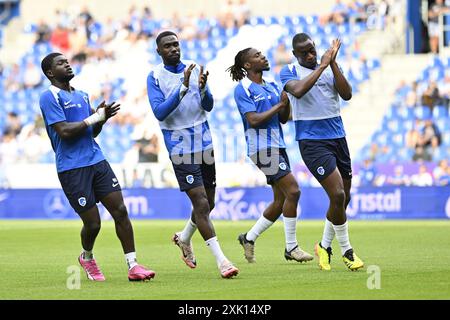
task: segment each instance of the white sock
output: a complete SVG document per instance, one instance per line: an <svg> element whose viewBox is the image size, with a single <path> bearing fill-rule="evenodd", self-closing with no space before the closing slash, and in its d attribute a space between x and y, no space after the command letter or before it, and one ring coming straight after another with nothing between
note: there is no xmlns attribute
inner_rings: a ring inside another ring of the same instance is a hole
<svg viewBox="0 0 450 320"><path fill-rule="evenodd" d="M125 259L129 269L130 269L137 265L136 252L131 252L126 254L125 255Z"/></svg>
<svg viewBox="0 0 450 320"><path fill-rule="evenodd" d="M296 228L297 218L287 217L283 217L284 227L285 231L286 247L286 249L288 252L295 248L298 245L296 237Z"/></svg>
<svg viewBox="0 0 450 320"><path fill-rule="evenodd" d="M90 251L84 250L83 248L83 259L86 260L90 260L94 259L92 250Z"/></svg>
<svg viewBox="0 0 450 320"><path fill-rule="evenodd" d="M261 216L257 221L253 227L247 232L246 239L250 241L254 241L266 230L274 223L263 216Z"/></svg>
<svg viewBox="0 0 450 320"><path fill-rule="evenodd" d="M227 260L224 254L223 253L218 241L217 237L213 237L205 241L207 246L208 246L214 256L215 256L216 260L218 266L220 266L224 260Z"/></svg>
<svg viewBox="0 0 450 320"><path fill-rule="evenodd" d="M321 246L326 249L326 248L331 247L331 244L333 239L335 235L335 233L333 225L327 218L325 221L325 222L322 240L321 241Z"/></svg>
<svg viewBox="0 0 450 320"><path fill-rule="evenodd" d="M347 220L344 224L340 225L333 225L337 240L341 248L342 256L347 250L352 248L350 244L348 232L348 223Z"/></svg>
<svg viewBox="0 0 450 320"><path fill-rule="evenodd" d="M189 219L185 226L180 235L180 240L185 243L190 243L191 239L193 235L197 229L197 227L195 223L193 223L191 219Z"/></svg>

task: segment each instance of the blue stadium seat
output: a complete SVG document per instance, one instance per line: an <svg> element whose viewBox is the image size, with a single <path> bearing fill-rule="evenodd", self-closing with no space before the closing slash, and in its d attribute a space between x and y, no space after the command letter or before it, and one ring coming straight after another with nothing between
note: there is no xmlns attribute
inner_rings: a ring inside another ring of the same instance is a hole
<svg viewBox="0 0 450 320"><path fill-rule="evenodd" d="M392 133L398 133L401 129L400 122L397 120L391 120L387 122L386 126L388 130Z"/></svg>
<svg viewBox="0 0 450 320"><path fill-rule="evenodd" d="M380 61L377 59L370 59L367 61L367 65L370 70L379 68L381 65Z"/></svg>
<svg viewBox="0 0 450 320"><path fill-rule="evenodd" d="M448 108L445 106L436 106L433 108L432 115L434 119L438 119L448 117Z"/></svg>
<svg viewBox="0 0 450 320"><path fill-rule="evenodd" d="M312 25L318 25L318 16L316 15L312 15L305 17L305 20L307 24Z"/></svg>
<svg viewBox="0 0 450 320"><path fill-rule="evenodd" d="M397 161L402 162L408 162L412 161L413 153L414 155L414 150L404 147L401 148L397 150L399 151L396 154Z"/></svg>
<svg viewBox="0 0 450 320"><path fill-rule="evenodd" d="M440 118L435 120L435 123L440 131L441 132L450 131L450 119L448 118Z"/></svg>
<svg viewBox="0 0 450 320"><path fill-rule="evenodd" d="M425 106L418 106L414 108L414 114L417 118L422 120L429 119L431 116L431 111L429 107Z"/></svg>
<svg viewBox="0 0 450 320"><path fill-rule="evenodd" d="M259 16L257 17L251 17L249 22L250 24L250 25L254 26L264 24L264 18L263 18Z"/></svg>
<svg viewBox="0 0 450 320"><path fill-rule="evenodd" d="M439 146L439 147L432 151L432 158L434 162L437 162L444 159L447 159L449 155L447 153L445 149L445 147Z"/></svg>
<svg viewBox="0 0 450 320"><path fill-rule="evenodd" d="M442 141L441 141L444 146L449 147L450 147L450 132L446 131L448 132L443 132L442 135Z"/></svg>

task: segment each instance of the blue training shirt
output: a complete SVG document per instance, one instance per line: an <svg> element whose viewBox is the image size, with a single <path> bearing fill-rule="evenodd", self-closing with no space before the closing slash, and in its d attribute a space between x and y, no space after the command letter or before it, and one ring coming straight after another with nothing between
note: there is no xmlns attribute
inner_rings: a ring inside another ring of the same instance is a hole
<svg viewBox="0 0 450 320"><path fill-rule="evenodd" d="M207 112L212 110L214 101L211 93L207 85L203 90L200 90L198 85L200 69L198 65L192 70L189 82L189 88L183 92L182 84L184 80L184 69L194 61L186 60L175 66L167 66L162 63L156 66L149 74L147 78L147 91L150 105L155 116L158 120L164 137L165 144L170 156L190 154L199 152L213 148L212 140L209 126L207 120Z"/></svg>
<svg viewBox="0 0 450 320"><path fill-rule="evenodd" d="M340 99L337 91L334 85L334 74L329 66L323 72L312 88L299 99L289 93L288 95L292 108L292 113L296 131L296 140L311 139L335 139L345 137L345 132L340 112ZM284 66L280 72L280 78L284 89L289 80L301 80L308 76L313 70L303 67L298 62Z"/></svg>
<svg viewBox="0 0 450 320"><path fill-rule="evenodd" d="M59 122L79 122L91 115L91 109L88 94L84 92L76 90L69 92L58 88L52 85L45 91L41 94L39 103L48 135L51 141L52 147L55 153L57 170L58 173L69 170L93 165L105 159L103 153L93 137L93 129L90 125L82 134L72 139L61 139L52 125Z"/></svg>
<svg viewBox="0 0 450 320"><path fill-rule="evenodd" d="M245 77L236 87L234 91L234 97L240 113L244 127L247 145L247 154L250 156L263 149L276 148L286 148L284 140L283 133L278 114L276 114L268 121L257 128L251 128L246 118L246 113L251 112L261 113L267 111L280 102L281 96L281 91L275 82L264 79L264 85L255 83Z"/></svg>

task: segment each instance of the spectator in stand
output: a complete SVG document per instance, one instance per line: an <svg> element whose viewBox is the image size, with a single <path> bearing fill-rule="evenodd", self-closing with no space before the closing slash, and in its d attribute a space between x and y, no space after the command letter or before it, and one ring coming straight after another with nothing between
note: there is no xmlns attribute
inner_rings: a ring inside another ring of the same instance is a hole
<svg viewBox="0 0 450 320"><path fill-rule="evenodd" d="M376 169L372 160L371 159L368 159L364 160L363 165L360 169L358 174L360 178L360 186L372 186L374 181L377 174Z"/></svg>
<svg viewBox="0 0 450 320"><path fill-rule="evenodd" d="M52 46L54 47L56 51L59 51L63 53L68 53L70 48L69 35L68 29L61 25L57 25L55 29L53 30L50 41Z"/></svg>
<svg viewBox="0 0 450 320"><path fill-rule="evenodd" d="M407 186L410 184L410 180L408 176L404 173L404 169L402 165L397 165L394 169L394 175L387 176L386 183L388 185L403 186Z"/></svg>
<svg viewBox="0 0 450 320"><path fill-rule="evenodd" d="M250 8L247 2L247 0L239 0L239 1L234 7L234 15L236 23L236 27L240 27L244 25L249 23L249 21L251 14Z"/></svg>
<svg viewBox="0 0 450 320"><path fill-rule="evenodd" d="M422 134L419 140L419 145L425 148L429 148L430 146L434 151L441 143L441 134L438 128L435 123L431 120L426 120L425 123L424 127L422 131Z"/></svg>
<svg viewBox="0 0 450 320"><path fill-rule="evenodd" d="M338 0L334 1L336 2L333 6L330 14L326 14L320 17L319 19L319 23L323 26L329 23L341 24L348 21L351 10L346 4L344 4L342 0Z"/></svg>
<svg viewBox="0 0 450 320"><path fill-rule="evenodd" d="M450 185L450 165L446 170L439 178L440 179L435 180L435 184L439 186L446 186Z"/></svg>
<svg viewBox="0 0 450 320"><path fill-rule="evenodd" d="M439 161L439 163L433 171L433 176L435 181L437 185L441 185L437 182L439 181L442 179L440 178L447 176L447 172L449 171L448 160L446 159L442 159L444 160Z"/></svg>
<svg viewBox="0 0 450 320"><path fill-rule="evenodd" d="M275 50L273 58L274 60L275 65L273 69L274 74L279 74L280 71L283 66L292 62L292 56L291 52L287 49L284 43L285 42L280 42Z"/></svg>
<svg viewBox="0 0 450 320"><path fill-rule="evenodd" d="M52 31L48 24L43 20L40 20L36 28L36 38L35 43L37 44L42 43L46 43L51 40L50 39Z"/></svg>
<svg viewBox="0 0 450 320"><path fill-rule="evenodd" d="M435 0L435 2L431 4L429 8L428 15L428 31L430 48L431 52L437 54L439 51L439 40L440 36L439 21L439 17L440 15L449 11L449 8L445 5L443 0Z"/></svg>
<svg viewBox="0 0 450 320"><path fill-rule="evenodd" d="M235 6L232 0L228 0L222 7L220 11L219 10L220 13L218 17L218 22L221 27L227 29L234 28L236 25L236 23L234 15L235 10L234 8Z"/></svg>
<svg viewBox="0 0 450 320"><path fill-rule="evenodd" d="M428 162L432 161L432 157L430 153L422 146L418 145L419 146L416 146L414 155L413 156L412 160L416 162L420 162L423 161Z"/></svg>
<svg viewBox="0 0 450 320"><path fill-rule="evenodd" d="M196 19L195 25L197 26L197 38L202 39L207 39L211 28L209 20L206 16L204 12L201 12L197 18Z"/></svg>
<svg viewBox="0 0 450 320"><path fill-rule="evenodd" d="M5 131L3 137L0 136L0 154L2 157L2 163L5 165L11 164L15 164L19 161L20 157L20 150L19 145L16 138L16 134L12 131Z"/></svg>
<svg viewBox="0 0 450 320"><path fill-rule="evenodd" d="M24 89L30 89L39 87L43 82L43 80L40 69L37 66L31 59L27 61L26 67L23 74L23 85Z"/></svg>
<svg viewBox="0 0 450 320"><path fill-rule="evenodd" d="M140 147L139 148L139 162L150 163L154 162L158 162L158 157L160 149L158 138L156 134L154 133L149 139L144 136L143 138L138 141Z"/></svg>
<svg viewBox="0 0 450 320"><path fill-rule="evenodd" d="M94 19L87 6L84 6L82 10L79 15L79 18L81 18L82 24L83 25L84 25L86 37L89 39L91 38L91 32L89 28L89 27L94 21Z"/></svg>
<svg viewBox="0 0 450 320"><path fill-rule="evenodd" d="M133 174L131 184L131 188L140 188L144 187L144 180L141 178L140 178L136 169L133 169Z"/></svg>
<svg viewBox="0 0 450 320"><path fill-rule="evenodd" d="M21 132L22 128L22 124L18 115L16 112L10 111L12 112L8 112L5 125L3 135L12 134L14 138Z"/></svg>
<svg viewBox="0 0 450 320"><path fill-rule="evenodd" d="M5 91L9 91L13 92L22 89L22 78L19 65L17 64L13 64L11 68L8 71L7 68L4 72L6 77L4 81L4 83Z"/></svg>
<svg viewBox="0 0 450 320"><path fill-rule="evenodd" d="M434 107L434 106L443 104L443 99L442 99L436 82L435 81L431 81L422 96L422 104L429 107L432 111Z"/></svg>
<svg viewBox="0 0 450 320"><path fill-rule="evenodd" d="M422 187L428 186L432 186L433 184L433 179L431 175L427 170L426 166L422 164L419 167L419 172L416 174L412 176L411 181L413 186L424 186Z"/></svg>
<svg viewBox="0 0 450 320"><path fill-rule="evenodd" d="M405 102L407 107L411 108L416 107L419 103L418 85L418 81L414 81L411 86L411 88L407 93Z"/></svg>
<svg viewBox="0 0 450 320"><path fill-rule="evenodd" d="M416 119L414 125L411 129L407 131L405 138L406 147L410 149L415 149L419 142L421 135L421 131L423 130L424 126L422 120L418 119Z"/></svg>
<svg viewBox="0 0 450 320"><path fill-rule="evenodd" d="M348 5L348 9L349 21L352 23L365 22L366 20L366 16L364 8L364 4L357 0L352 0Z"/></svg>

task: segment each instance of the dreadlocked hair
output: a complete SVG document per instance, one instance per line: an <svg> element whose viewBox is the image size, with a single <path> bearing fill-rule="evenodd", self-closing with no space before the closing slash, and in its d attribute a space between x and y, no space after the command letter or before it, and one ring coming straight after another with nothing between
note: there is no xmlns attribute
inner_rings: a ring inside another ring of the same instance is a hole
<svg viewBox="0 0 450 320"><path fill-rule="evenodd" d="M247 48L238 52L236 56L235 57L235 61L234 65L229 67L226 71L230 73L230 77L231 76L233 81L239 81L246 77L247 73L247 72L244 67L245 61L246 63L245 58L248 52L251 48Z"/></svg>

